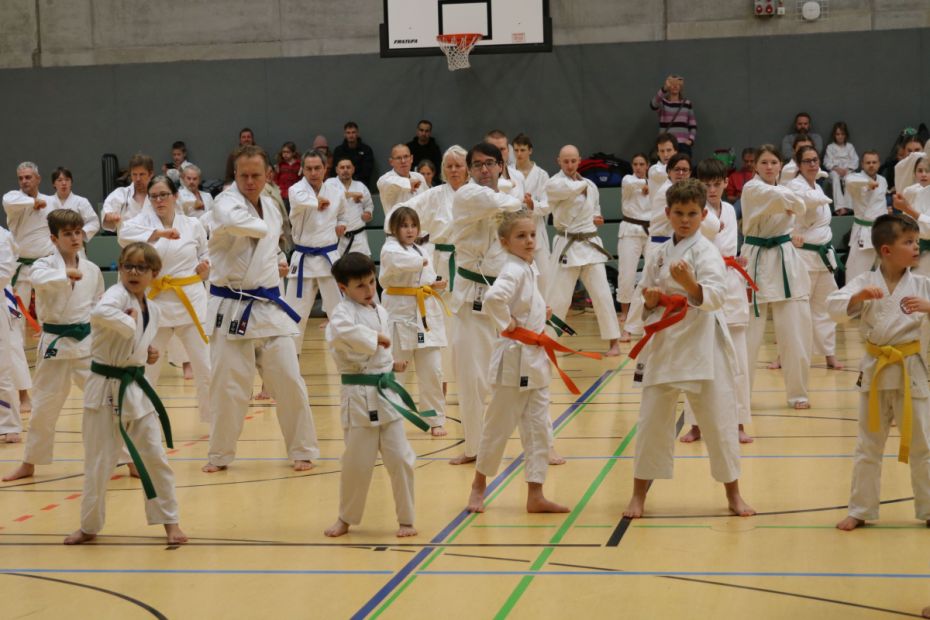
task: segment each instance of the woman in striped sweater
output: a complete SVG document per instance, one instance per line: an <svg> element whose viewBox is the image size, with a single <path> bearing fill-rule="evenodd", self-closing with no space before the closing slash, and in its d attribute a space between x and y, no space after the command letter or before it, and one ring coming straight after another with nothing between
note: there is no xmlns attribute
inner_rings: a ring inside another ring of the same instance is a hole
<svg viewBox="0 0 930 620"><path fill-rule="evenodd" d="M663 86L650 101L650 108L658 113L660 132L667 132L673 135L678 142L678 150L690 155L696 136L697 125L692 103L689 99L683 97L684 78L673 74L667 77Z"/></svg>

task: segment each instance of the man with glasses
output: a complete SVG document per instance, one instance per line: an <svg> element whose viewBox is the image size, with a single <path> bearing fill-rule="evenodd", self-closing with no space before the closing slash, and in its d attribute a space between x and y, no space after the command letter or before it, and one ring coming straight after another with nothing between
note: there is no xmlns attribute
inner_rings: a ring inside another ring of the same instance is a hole
<svg viewBox="0 0 930 620"><path fill-rule="evenodd" d="M392 148L389 160L392 169L380 177L377 182L377 186L385 215L385 222L384 227L387 232L391 212L397 204L408 200L412 197L427 190L428 186L423 176L419 173L412 170L413 159L409 147L404 144L397 144Z"/></svg>
<svg viewBox="0 0 930 620"><path fill-rule="evenodd" d="M462 422L465 442L463 454L452 459L451 464L470 463L476 461L482 430L486 400L490 392L488 374L496 331L483 306L484 297L505 262L506 254L500 244L497 233L498 215L504 212L521 210L523 203L512 195L500 191L498 186L503 164L500 150L492 144L479 143L466 154L466 165L473 182L464 184L457 190L453 199L452 212L455 225L452 234L452 242L456 250L457 271L454 290L449 308L457 316L453 347L459 398L459 411Z"/></svg>

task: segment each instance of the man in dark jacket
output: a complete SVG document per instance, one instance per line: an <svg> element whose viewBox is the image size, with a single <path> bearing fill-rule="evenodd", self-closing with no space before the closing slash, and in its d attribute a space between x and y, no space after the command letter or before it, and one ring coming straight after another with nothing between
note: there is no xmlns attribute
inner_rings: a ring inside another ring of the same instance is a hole
<svg viewBox="0 0 930 620"><path fill-rule="evenodd" d="M420 120L417 126L416 137L407 144L413 157L413 169L415 170L421 161L427 159L433 163L437 170L441 167L442 154L439 146L435 140L431 137L432 127L432 123L428 120Z"/></svg>
<svg viewBox="0 0 930 620"><path fill-rule="evenodd" d="M352 161L355 168L355 173L353 178L369 186L373 171L374 159L371 147L363 143L359 135L359 126L354 122L350 121L344 124L344 141L333 151L333 161L337 161L341 158L347 157Z"/></svg>

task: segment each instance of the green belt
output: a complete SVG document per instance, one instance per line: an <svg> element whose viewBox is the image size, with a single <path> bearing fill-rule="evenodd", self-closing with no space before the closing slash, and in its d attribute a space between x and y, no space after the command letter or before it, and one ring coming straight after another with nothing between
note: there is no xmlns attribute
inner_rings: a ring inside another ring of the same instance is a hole
<svg viewBox="0 0 930 620"><path fill-rule="evenodd" d="M496 280L496 276L487 276L467 269L463 267L458 267L457 270L458 275L465 279L475 283L489 286L493 285Z"/></svg>
<svg viewBox="0 0 930 620"><path fill-rule="evenodd" d="M845 266L830 243L821 245L805 243L801 247L801 249L811 251L817 252L825 266L826 266L831 273L835 271L828 257L830 251L832 251L837 264L836 270L845 271ZM926 248L930 250L930 245Z"/></svg>
<svg viewBox="0 0 930 620"><path fill-rule="evenodd" d="M47 333L57 336L48 346L44 355L44 360L57 356L57 350L56 345L61 338L65 337L74 339L80 343L91 334L91 327L89 323L64 324L60 324L42 323L42 330Z"/></svg>
<svg viewBox="0 0 930 620"><path fill-rule="evenodd" d="M784 290L786 298L790 298L791 294L784 256L784 249L783 244L792 242L790 234L786 234L774 237L766 237L746 236L743 243L765 249L778 248L781 254L783 279ZM755 257L753 280L759 282L758 273L759 255ZM760 316L758 309L757 298L758 292L753 292L753 302L754 312L756 317Z"/></svg>
<svg viewBox="0 0 930 620"><path fill-rule="evenodd" d="M119 418L119 427L122 437L139 474L146 497L150 499L157 497L152 481L138 452L125 429L122 419L122 405L126 389L131 384L136 382L154 406L158 414L168 448L174 448L169 418L165 409L156 392L144 377L144 366L135 366L121 367L107 365L91 361L91 372L120 381L118 395L117 410Z"/></svg>
<svg viewBox="0 0 930 620"><path fill-rule="evenodd" d="M564 332L571 336L576 335L576 331L560 318L553 314L547 319L546 324L548 325L556 332L557 336L561 336Z"/></svg>
<svg viewBox="0 0 930 620"><path fill-rule="evenodd" d="M919 239L919 251L921 254L930 251L930 240Z"/></svg>
<svg viewBox="0 0 930 620"><path fill-rule="evenodd" d="M867 220L861 219L857 217L854 216L853 221L854 219L854 223L864 227L871 227L874 225L874 221Z"/></svg>
<svg viewBox="0 0 930 620"><path fill-rule="evenodd" d="M39 258L27 258L21 257L16 259L19 264L12 278L11 282L11 286L15 287L21 270L25 266L30 266L36 262Z"/></svg>
<svg viewBox="0 0 930 620"><path fill-rule="evenodd" d="M435 248L440 251L449 253L450 254L448 263L450 276L448 292L454 291L454 281L456 272L455 253L455 246L452 244L444 244L436 243Z"/></svg>
<svg viewBox="0 0 930 620"><path fill-rule="evenodd" d="M376 387L379 395L389 402L401 415L421 430L428 431L431 426L421 418L436 416L436 412L432 410L422 412L418 412L413 399L401 384L397 382L393 371L379 374L341 374L341 385L359 385ZM396 393L402 400L406 407L397 404L386 395L385 390L390 390Z"/></svg>

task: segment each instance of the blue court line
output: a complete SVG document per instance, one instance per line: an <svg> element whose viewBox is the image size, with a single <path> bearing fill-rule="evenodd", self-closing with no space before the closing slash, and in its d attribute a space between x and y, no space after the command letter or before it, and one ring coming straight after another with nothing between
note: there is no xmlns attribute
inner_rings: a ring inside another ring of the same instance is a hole
<svg viewBox="0 0 930 620"><path fill-rule="evenodd" d="M0 573L59 574L70 574L74 573L87 574L207 574L230 575L388 575L394 572L390 570L359 570L295 569L291 570L285 569L256 570L244 569L94 569L12 568L0 568Z"/></svg>
<svg viewBox="0 0 930 620"><path fill-rule="evenodd" d="M406 564L354 614L351 616L352 620L362 620L370 614L399 586L403 583L410 574L434 552L434 548L430 547L422 549ZM585 403L586 399L597 390L600 385L616 374L613 369L605 372L558 417L553 424L553 428L558 428L564 420ZM487 485L485 496L489 496L522 464L524 455L522 453L500 472L496 478ZM473 514L463 509L457 516L430 541L431 545L441 543L467 518Z"/></svg>
<svg viewBox="0 0 930 620"><path fill-rule="evenodd" d="M806 572L777 571L763 572L721 571L612 571L601 570L579 571L466 571L444 570L422 570L417 575L456 576L531 576L537 577L548 576L679 576L728 577L788 577L851 578L894 579L930 579L930 573L860 573Z"/></svg>

